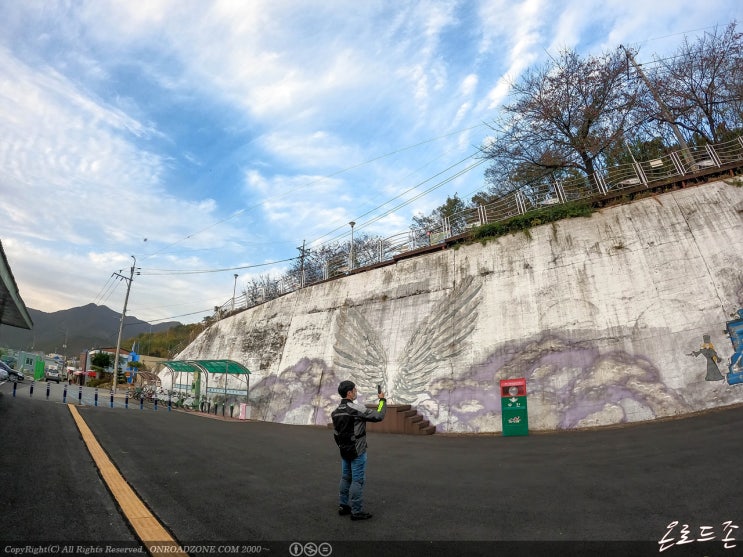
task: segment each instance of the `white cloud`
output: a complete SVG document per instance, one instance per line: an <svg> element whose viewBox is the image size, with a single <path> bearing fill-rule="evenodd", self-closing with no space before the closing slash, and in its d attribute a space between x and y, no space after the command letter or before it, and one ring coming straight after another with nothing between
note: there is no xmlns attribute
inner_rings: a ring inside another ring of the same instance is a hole
<svg viewBox="0 0 743 557"><path fill-rule="evenodd" d="M181 242L197 225L213 223L216 206L213 200L188 201L168 195L161 184L163 159L138 147L132 142L157 133L118 110L96 102L55 71L45 67L42 71L22 64L5 49L0 49L0 66L15 79L0 81L0 180L4 197L14 201L0 205L2 238L27 306L52 311L94 300L114 265L128 266L128 254L143 251L142 238L147 234L156 243ZM197 241L188 241L189 246L222 244L230 237L229 227L222 226L219 232L201 234ZM156 299L157 292L170 295L169 287L156 287L148 293ZM197 287L199 301L210 287Z"/></svg>
<svg viewBox="0 0 743 557"><path fill-rule="evenodd" d="M479 81L478 75L473 73L469 73L462 81L460 86L460 90L462 95L468 97L474 94Z"/></svg>
<svg viewBox="0 0 743 557"><path fill-rule="evenodd" d="M340 169L346 166L350 166L361 161L359 154L343 139L330 132L319 130L311 133L301 134L282 131L267 134L259 140L260 144L270 153L281 160L284 165L308 168L321 168Z"/></svg>
<svg viewBox="0 0 743 557"><path fill-rule="evenodd" d="M350 221L351 215L343 207L338 205L339 201L352 199L345 182L331 177L314 175L286 176L281 175L268 177L255 170L251 170L246 175L246 192L251 198L257 193L260 197L260 209L269 226L280 238L309 238L321 235L328 229Z"/></svg>
<svg viewBox="0 0 743 557"><path fill-rule="evenodd" d="M413 212L429 213L449 195L470 193L482 180L481 168L444 185L445 179L463 166L443 171L472 152L489 130L477 125L492 120L508 97L508 82L564 45L596 52L623 43L643 44L647 56L657 47L680 43L680 33L727 21L740 12L736 3L723 0L642 3L638 0L572 2L488 0L469 3L440 0L348 3L338 0L312 3L255 1L152 0L144 3L109 0L81 0L72 11L63 3L8 2L0 22L0 192L0 235L27 305L48 311L92 302L114 269L127 268L132 254L143 269L214 269L293 257L300 242L344 233L351 218L359 222L358 229L386 236L407 229ZM175 314L164 308L183 306L210 308L232 295L232 271L221 275L143 275L135 280L133 306L145 319ZM398 205L397 211L368 226L363 224ZM440 184L429 194L404 206L422 191Z"/></svg>

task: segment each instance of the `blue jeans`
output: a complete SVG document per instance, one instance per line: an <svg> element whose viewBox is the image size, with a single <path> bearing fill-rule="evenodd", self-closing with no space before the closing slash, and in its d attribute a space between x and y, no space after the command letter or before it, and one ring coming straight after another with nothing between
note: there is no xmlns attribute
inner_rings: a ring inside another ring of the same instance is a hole
<svg viewBox="0 0 743 557"><path fill-rule="evenodd" d="M340 492L339 501L340 505L346 505L350 506L353 514L357 514L363 512L363 490L365 478L365 470L367 458L367 453L365 452L351 461L342 460L342 475L340 483Z"/></svg>

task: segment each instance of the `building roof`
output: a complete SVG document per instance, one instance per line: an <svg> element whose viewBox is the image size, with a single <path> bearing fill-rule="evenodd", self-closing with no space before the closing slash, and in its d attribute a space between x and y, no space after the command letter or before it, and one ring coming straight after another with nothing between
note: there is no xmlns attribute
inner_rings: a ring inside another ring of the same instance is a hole
<svg viewBox="0 0 743 557"><path fill-rule="evenodd" d="M102 352L106 353L115 354L116 350L116 347L103 347L101 348L93 348L88 351L91 352ZM119 350L119 356L130 354L130 351L120 347Z"/></svg>
<svg viewBox="0 0 743 557"><path fill-rule="evenodd" d="M19 291L0 241L0 324L27 329L33 329L33 322L23 301L20 296Z"/></svg>
<svg viewBox="0 0 743 557"><path fill-rule="evenodd" d="M246 374L251 374L250 370L236 361L223 359L221 360L176 360L160 362L162 365L167 367L176 372L188 372L205 371L211 373Z"/></svg>

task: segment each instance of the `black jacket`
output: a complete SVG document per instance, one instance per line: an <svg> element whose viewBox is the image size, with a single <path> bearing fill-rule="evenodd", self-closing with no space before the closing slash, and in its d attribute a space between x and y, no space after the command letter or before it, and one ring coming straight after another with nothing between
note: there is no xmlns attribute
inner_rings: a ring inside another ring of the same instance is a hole
<svg viewBox="0 0 743 557"><path fill-rule="evenodd" d="M331 415L334 427L334 438L339 447L342 459L351 460L365 453L367 448L366 435L366 421L379 422L384 419L386 412L386 399L381 398L375 408L368 408L359 404L344 398Z"/></svg>

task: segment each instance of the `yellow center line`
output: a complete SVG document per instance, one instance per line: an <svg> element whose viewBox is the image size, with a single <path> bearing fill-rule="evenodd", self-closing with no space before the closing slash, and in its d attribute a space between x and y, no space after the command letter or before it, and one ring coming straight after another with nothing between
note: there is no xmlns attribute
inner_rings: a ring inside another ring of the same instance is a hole
<svg viewBox="0 0 743 557"><path fill-rule="evenodd" d="M187 557L187 553L179 550L179 544L159 522L128 484L108 457L90 429L73 404L67 404L86 445L104 480L123 512L125 517L133 527L137 535L145 545L148 552L152 555L163 555Z"/></svg>

